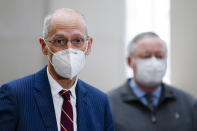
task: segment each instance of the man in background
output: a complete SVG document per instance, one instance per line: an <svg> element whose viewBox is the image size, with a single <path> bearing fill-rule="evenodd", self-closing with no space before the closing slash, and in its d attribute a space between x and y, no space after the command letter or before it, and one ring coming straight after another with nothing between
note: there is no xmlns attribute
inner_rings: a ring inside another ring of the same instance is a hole
<svg viewBox="0 0 197 131"><path fill-rule="evenodd" d="M197 100L190 95L180 90L166 84L162 82L163 77L166 71L167 63L167 50L166 43L156 34L152 32L146 32L136 35L129 44L128 49L129 54L127 59L129 67L133 69L134 77L127 80L123 85L109 93L110 102L112 110L112 115L114 119L114 125L116 131L197 131Z"/></svg>
<svg viewBox="0 0 197 131"><path fill-rule="evenodd" d="M48 56L48 65L36 73L29 76L12 81L3 85L0 89L0 131L74 131L113 131L113 125L111 113L108 100L106 94L80 80L77 76L85 65L86 57L90 53L92 42L92 38L88 36L87 25L82 15L71 9L62 8L55 11L44 19L43 37L39 39L43 54Z"/></svg>

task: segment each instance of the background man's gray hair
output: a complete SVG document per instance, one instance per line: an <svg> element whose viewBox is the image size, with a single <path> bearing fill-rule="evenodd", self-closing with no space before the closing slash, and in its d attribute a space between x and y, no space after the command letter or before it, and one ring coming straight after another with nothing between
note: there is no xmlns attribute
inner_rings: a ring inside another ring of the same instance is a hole
<svg viewBox="0 0 197 131"><path fill-rule="evenodd" d="M165 42L158 36L160 35L155 34L157 33L151 32L144 32L142 33L141 33L137 35L129 42L128 49L128 56L132 56L135 51L136 45L137 42L142 39L146 37L158 37L160 39L161 39L163 45L165 49L167 55L167 46Z"/></svg>
<svg viewBox="0 0 197 131"><path fill-rule="evenodd" d="M51 13L44 18L43 27L43 38L46 39L47 38L49 33L50 33L50 26L52 15L54 13ZM84 26L86 35L88 38L88 32L86 20L83 14L75 10L69 9L73 11L74 11L79 14L82 18L82 22Z"/></svg>

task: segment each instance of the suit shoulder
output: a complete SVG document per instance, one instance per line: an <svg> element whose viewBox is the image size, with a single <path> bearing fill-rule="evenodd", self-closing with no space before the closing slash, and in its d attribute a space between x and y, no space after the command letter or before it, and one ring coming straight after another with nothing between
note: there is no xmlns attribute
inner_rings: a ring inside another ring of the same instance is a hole
<svg viewBox="0 0 197 131"><path fill-rule="evenodd" d="M28 85L32 85L32 83L34 78L34 74L33 74L26 76L22 78L19 78L15 80L13 80L2 85L0 89L7 88L11 89L9 90L15 89L13 90L18 90L28 86Z"/></svg>
<svg viewBox="0 0 197 131"><path fill-rule="evenodd" d="M129 79L121 85L112 90L108 92L108 95L110 99L120 99L121 95L124 94L125 94L125 91L126 93L129 87L129 83L130 79Z"/></svg>
<svg viewBox="0 0 197 131"><path fill-rule="evenodd" d="M8 82L1 86L3 87L7 87L16 89L20 89L20 90L27 87L32 87L34 85L35 79L40 79L47 76L43 76L46 75L46 67L47 69L46 65L42 70L40 70L37 72L26 76L12 81ZM38 78L35 77L37 76Z"/></svg>
<svg viewBox="0 0 197 131"><path fill-rule="evenodd" d="M193 96L187 92L182 90L178 88L176 88L172 86L166 85L166 88L170 89L175 95L177 99L179 99L185 101L185 102L193 104L197 102L197 99Z"/></svg>

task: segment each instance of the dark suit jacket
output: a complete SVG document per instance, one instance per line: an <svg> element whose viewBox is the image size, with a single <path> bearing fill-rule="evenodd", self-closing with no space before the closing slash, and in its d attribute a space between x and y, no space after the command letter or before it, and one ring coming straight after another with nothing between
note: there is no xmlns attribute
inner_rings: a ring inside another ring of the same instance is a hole
<svg viewBox="0 0 197 131"><path fill-rule="evenodd" d="M118 88L110 92L109 95L110 103L112 111L112 115L114 119L114 126L116 131L197 131L197 100L193 97L177 89L166 85L167 84L162 84L162 94L160 98L158 107L156 109L156 122L152 122L152 114L151 110L140 101L134 94L131 89L129 85L129 80Z"/></svg>
<svg viewBox="0 0 197 131"><path fill-rule="evenodd" d="M57 131L57 126L54 108L50 87L47 75L46 67L35 74L13 81L3 85L0 89L0 131ZM113 131L113 125L111 113L108 100L106 94L105 94L80 80L78 80L76 87L76 96L77 98L76 102L77 110L77 125L78 131Z"/></svg>

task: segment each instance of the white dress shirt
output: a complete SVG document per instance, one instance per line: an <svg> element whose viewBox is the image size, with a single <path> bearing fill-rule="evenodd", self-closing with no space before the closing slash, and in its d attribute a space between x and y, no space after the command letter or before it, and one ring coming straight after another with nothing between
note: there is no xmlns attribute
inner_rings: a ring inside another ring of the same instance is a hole
<svg viewBox="0 0 197 131"><path fill-rule="evenodd" d="M66 89L65 89L55 80L53 78L50 74L48 70L48 66L47 68L47 74L49 82L51 89L51 90L53 101L55 112L57 124L58 130L59 131L61 130L60 126L61 114L62 105L63 103L63 99L61 95L59 95L59 92L62 90L68 90ZM73 111L73 121L74 131L77 131L77 121L76 104L76 95L75 90L77 82L77 78L74 84L69 90L71 91L71 95L70 100L71 98L71 103Z"/></svg>

